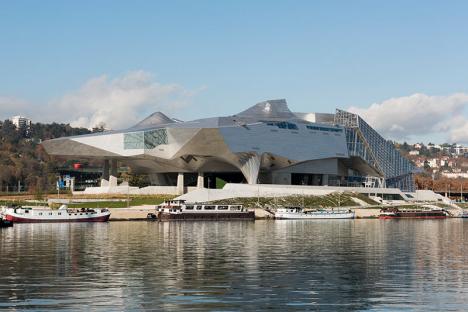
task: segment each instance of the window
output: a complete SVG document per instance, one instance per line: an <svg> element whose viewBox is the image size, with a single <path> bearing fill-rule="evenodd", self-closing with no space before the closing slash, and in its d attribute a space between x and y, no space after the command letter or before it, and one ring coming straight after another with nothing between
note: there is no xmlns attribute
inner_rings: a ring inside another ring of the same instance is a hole
<svg viewBox="0 0 468 312"><path fill-rule="evenodd" d="M275 126L281 129L298 130L298 128L296 124L288 122L267 122L265 123L269 126Z"/></svg>
<svg viewBox="0 0 468 312"><path fill-rule="evenodd" d="M218 210L228 210L228 206L218 206Z"/></svg>
<svg viewBox="0 0 468 312"><path fill-rule="evenodd" d="M194 206L190 205L189 205L184 208L187 210L193 210L194 208Z"/></svg>
<svg viewBox="0 0 468 312"><path fill-rule="evenodd" d="M25 213L29 213L29 210L25 210Z"/></svg>
<svg viewBox="0 0 468 312"><path fill-rule="evenodd" d="M215 210L215 206L205 206L205 210Z"/></svg>
<svg viewBox="0 0 468 312"><path fill-rule="evenodd" d="M240 210L240 207L242 206L231 206L230 210L236 211L234 210Z"/></svg>
<svg viewBox="0 0 468 312"><path fill-rule="evenodd" d="M144 133L144 141L145 149L152 149L159 145L164 144L168 144L167 132L166 129L154 129L156 130L146 131Z"/></svg>
<svg viewBox="0 0 468 312"><path fill-rule="evenodd" d="M145 131L126 133L124 135L124 149L153 149L158 146L162 144L168 144L168 140L167 133L166 129L157 129L153 130Z"/></svg>
<svg viewBox="0 0 468 312"><path fill-rule="evenodd" d="M143 149L144 147L144 132L135 132L133 133L125 133L124 136L124 149Z"/></svg>
<svg viewBox="0 0 468 312"><path fill-rule="evenodd" d="M52 215L54 213L50 212L49 215Z"/></svg>
<svg viewBox="0 0 468 312"><path fill-rule="evenodd" d="M42 215L42 212L40 212L39 215Z"/></svg>
<svg viewBox="0 0 468 312"><path fill-rule="evenodd" d="M61 212L59 212L58 215L61 215Z"/></svg>
<svg viewBox="0 0 468 312"><path fill-rule="evenodd" d="M197 206L196 208L197 210L201 210L202 208L202 206Z"/></svg>
<svg viewBox="0 0 468 312"><path fill-rule="evenodd" d="M323 131L329 132L333 132L338 133L343 131L343 129L339 128L334 128L319 126L307 125L306 128L310 130Z"/></svg>

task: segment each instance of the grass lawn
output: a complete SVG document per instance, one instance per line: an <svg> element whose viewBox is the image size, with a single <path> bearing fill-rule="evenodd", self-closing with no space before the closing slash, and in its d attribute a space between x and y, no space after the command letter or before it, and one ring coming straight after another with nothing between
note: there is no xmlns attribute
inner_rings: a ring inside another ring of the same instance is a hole
<svg viewBox="0 0 468 312"><path fill-rule="evenodd" d="M324 196L300 196L300 195L280 197L276 198L264 197L256 198L258 197L241 198L237 198L215 201L213 203L222 204L232 204L237 203L242 204L247 207L254 207L261 206L259 207L290 206L302 206L310 208L331 207L337 207L341 206L345 207L358 206L360 205L352 200L352 197L360 199L371 205L375 205L378 204L365 195L354 193L339 193L335 192Z"/></svg>
<svg viewBox="0 0 468 312"><path fill-rule="evenodd" d="M141 196L135 197L135 196L128 198L130 199L127 204L127 200L124 199L120 201L106 201L92 202L75 203L67 205L71 208L125 208L129 206L154 205L159 204L166 200L169 200L175 197L170 195L157 195L155 196Z"/></svg>

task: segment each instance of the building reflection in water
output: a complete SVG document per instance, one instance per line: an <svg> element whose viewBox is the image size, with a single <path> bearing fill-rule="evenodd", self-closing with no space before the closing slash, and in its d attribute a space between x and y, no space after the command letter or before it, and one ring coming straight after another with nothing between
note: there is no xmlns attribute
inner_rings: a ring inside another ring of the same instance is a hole
<svg viewBox="0 0 468 312"><path fill-rule="evenodd" d="M397 308L410 308L417 304L427 304L435 300L434 308L443 308L443 302L463 306L466 302L467 285L464 242L466 222L456 219L427 221L393 220L342 220L227 222L118 222L98 224L20 224L0 231L0 308L16 306L20 309L42 309L91 307L98 310L145 309L241 309L247 306L253 309L288 307L358 310L392 307Z"/></svg>

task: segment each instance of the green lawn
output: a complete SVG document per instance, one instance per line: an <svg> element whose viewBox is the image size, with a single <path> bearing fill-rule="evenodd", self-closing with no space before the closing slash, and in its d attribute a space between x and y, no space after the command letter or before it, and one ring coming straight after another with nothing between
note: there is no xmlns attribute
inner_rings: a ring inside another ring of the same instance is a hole
<svg viewBox="0 0 468 312"><path fill-rule="evenodd" d="M127 204L127 200L119 201L109 201L91 202L75 203L67 205L71 208L126 208L127 206L156 205L162 203L163 201L172 199L175 196L165 195L160 195L158 196L151 196L131 197Z"/></svg>
<svg viewBox="0 0 468 312"><path fill-rule="evenodd" d="M275 198L265 197L261 197L257 199L257 197L243 198L236 198L216 201L213 203L222 204L232 204L237 203L242 204L247 207L256 207L260 204L260 207L279 206L301 206L313 208L328 207L336 207L343 206L347 207L354 206L360 206L352 200L352 197L360 199L371 205L376 205L377 203L373 201L365 195L353 193L332 193L325 196L288 196Z"/></svg>
<svg viewBox="0 0 468 312"><path fill-rule="evenodd" d="M31 205L38 206L47 206L47 202L46 201L34 202L29 202L22 200L0 200L0 206L10 206L14 205L21 206L33 206Z"/></svg>

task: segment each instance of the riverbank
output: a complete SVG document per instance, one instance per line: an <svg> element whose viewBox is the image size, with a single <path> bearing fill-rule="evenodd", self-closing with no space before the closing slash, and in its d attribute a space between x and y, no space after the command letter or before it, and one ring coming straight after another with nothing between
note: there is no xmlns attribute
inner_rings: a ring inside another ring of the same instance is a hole
<svg viewBox="0 0 468 312"><path fill-rule="evenodd" d="M147 220L147 213L155 213L155 207L150 205L146 206L135 207L125 208L108 208L111 212L111 216L109 221L138 221ZM380 208L351 208L355 213L357 219L378 218L380 212ZM255 220L273 219L274 215L270 212L262 208L252 208L255 212Z"/></svg>
<svg viewBox="0 0 468 312"><path fill-rule="evenodd" d="M155 213L155 206L148 205L146 206L133 207L125 208L109 208L111 215L109 221L140 221L147 220L147 213Z"/></svg>

